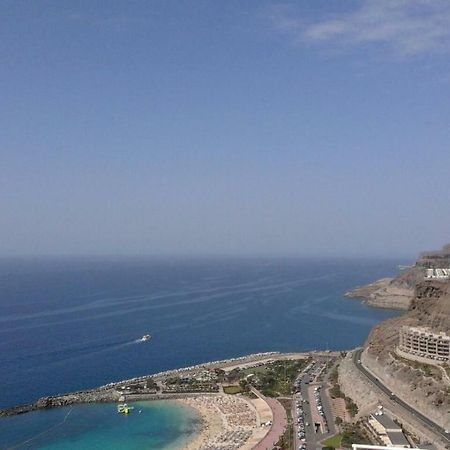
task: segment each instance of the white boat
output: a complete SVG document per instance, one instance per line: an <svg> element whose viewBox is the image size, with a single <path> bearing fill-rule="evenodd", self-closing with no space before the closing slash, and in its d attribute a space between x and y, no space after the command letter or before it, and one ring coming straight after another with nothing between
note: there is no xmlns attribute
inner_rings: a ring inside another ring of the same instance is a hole
<svg viewBox="0 0 450 450"><path fill-rule="evenodd" d="M140 338L140 342L145 342L151 339L151 335L143 335L141 339Z"/></svg>

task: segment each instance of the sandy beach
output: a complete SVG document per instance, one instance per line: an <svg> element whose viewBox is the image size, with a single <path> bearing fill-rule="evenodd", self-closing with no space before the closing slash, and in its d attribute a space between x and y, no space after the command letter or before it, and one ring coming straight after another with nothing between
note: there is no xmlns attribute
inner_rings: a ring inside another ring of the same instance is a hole
<svg viewBox="0 0 450 450"><path fill-rule="evenodd" d="M197 435L189 442L182 447L183 450L205 450L225 448L239 450L251 450L269 432L270 426L265 424L272 420L272 413L268 404L260 399L249 399L241 396L222 394L202 395L176 400L179 402L195 409L201 417L202 425Z"/></svg>
<svg viewBox="0 0 450 450"><path fill-rule="evenodd" d="M196 410L200 417L201 421L201 427L191 441L186 444L181 448L184 450L197 450L206 442L212 440L215 436L219 435L222 425L222 418L215 409L211 411L200 401L198 397L193 398L188 398L175 400L175 401L188 406Z"/></svg>

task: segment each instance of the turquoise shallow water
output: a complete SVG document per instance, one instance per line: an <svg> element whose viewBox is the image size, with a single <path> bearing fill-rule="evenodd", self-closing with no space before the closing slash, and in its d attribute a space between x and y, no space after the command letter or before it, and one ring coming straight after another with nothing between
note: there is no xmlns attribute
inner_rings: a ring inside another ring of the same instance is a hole
<svg viewBox="0 0 450 450"><path fill-rule="evenodd" d="M20 416L11 417L0 420L0 449L80 450L90 449L129 450L172 449L180 447L183 443L192 438L200 423L199 418L194 410L174 402L139 402L133 403L134 409L129 416L116 413L116 404L103 404L81 405L34 412Z"/></svg>

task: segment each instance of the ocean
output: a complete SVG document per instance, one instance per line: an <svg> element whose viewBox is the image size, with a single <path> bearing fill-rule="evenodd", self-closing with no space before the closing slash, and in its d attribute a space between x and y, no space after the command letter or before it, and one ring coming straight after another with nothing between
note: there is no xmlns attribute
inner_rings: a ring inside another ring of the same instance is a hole
<svg viewBox="0 0 450 450"><path fill-rule="evenodd" d="M348 349L362 344L373 325L386 318L394 316L396 312L370 308L357 301L343 298L343 294L353 287L397 273L397 265L405 261L348 259L311 260L290 258L224 258L193 259L122 259L102 258L50 259L17 259L0 261L0 408L29 402L43 396L93 387L113 381L209 361L266 351L299 351L315 349ZM139 343L139 337L151 333L151 341Z"/></svg>
<svg viewBox="0 0 450 450"><path fill-rule="evenodd" d="M200 420L194 410L174 402L163 401L133 402L135 408L129 416L117 413L115 404L78 405L43 411L36 411L20 416L7 417L0 420L0 449L11 450L19 449L62 450L128 450L171 449L180 447L193 436L198 428Z"/></svg>

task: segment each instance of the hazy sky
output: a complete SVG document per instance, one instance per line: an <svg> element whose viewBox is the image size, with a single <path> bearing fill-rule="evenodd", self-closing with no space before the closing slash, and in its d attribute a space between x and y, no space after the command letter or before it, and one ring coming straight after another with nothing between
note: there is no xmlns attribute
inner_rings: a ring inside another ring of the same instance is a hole
<svg viewBox="0 0 450 450"><path fill-rule="evenodd" d="M0 255L43 254L195 254L414 255L421 250L439 247L450 239L450 2L446 0L300 1L285 2L228 0L156 1L45 1L0 0Z"/></svg>

